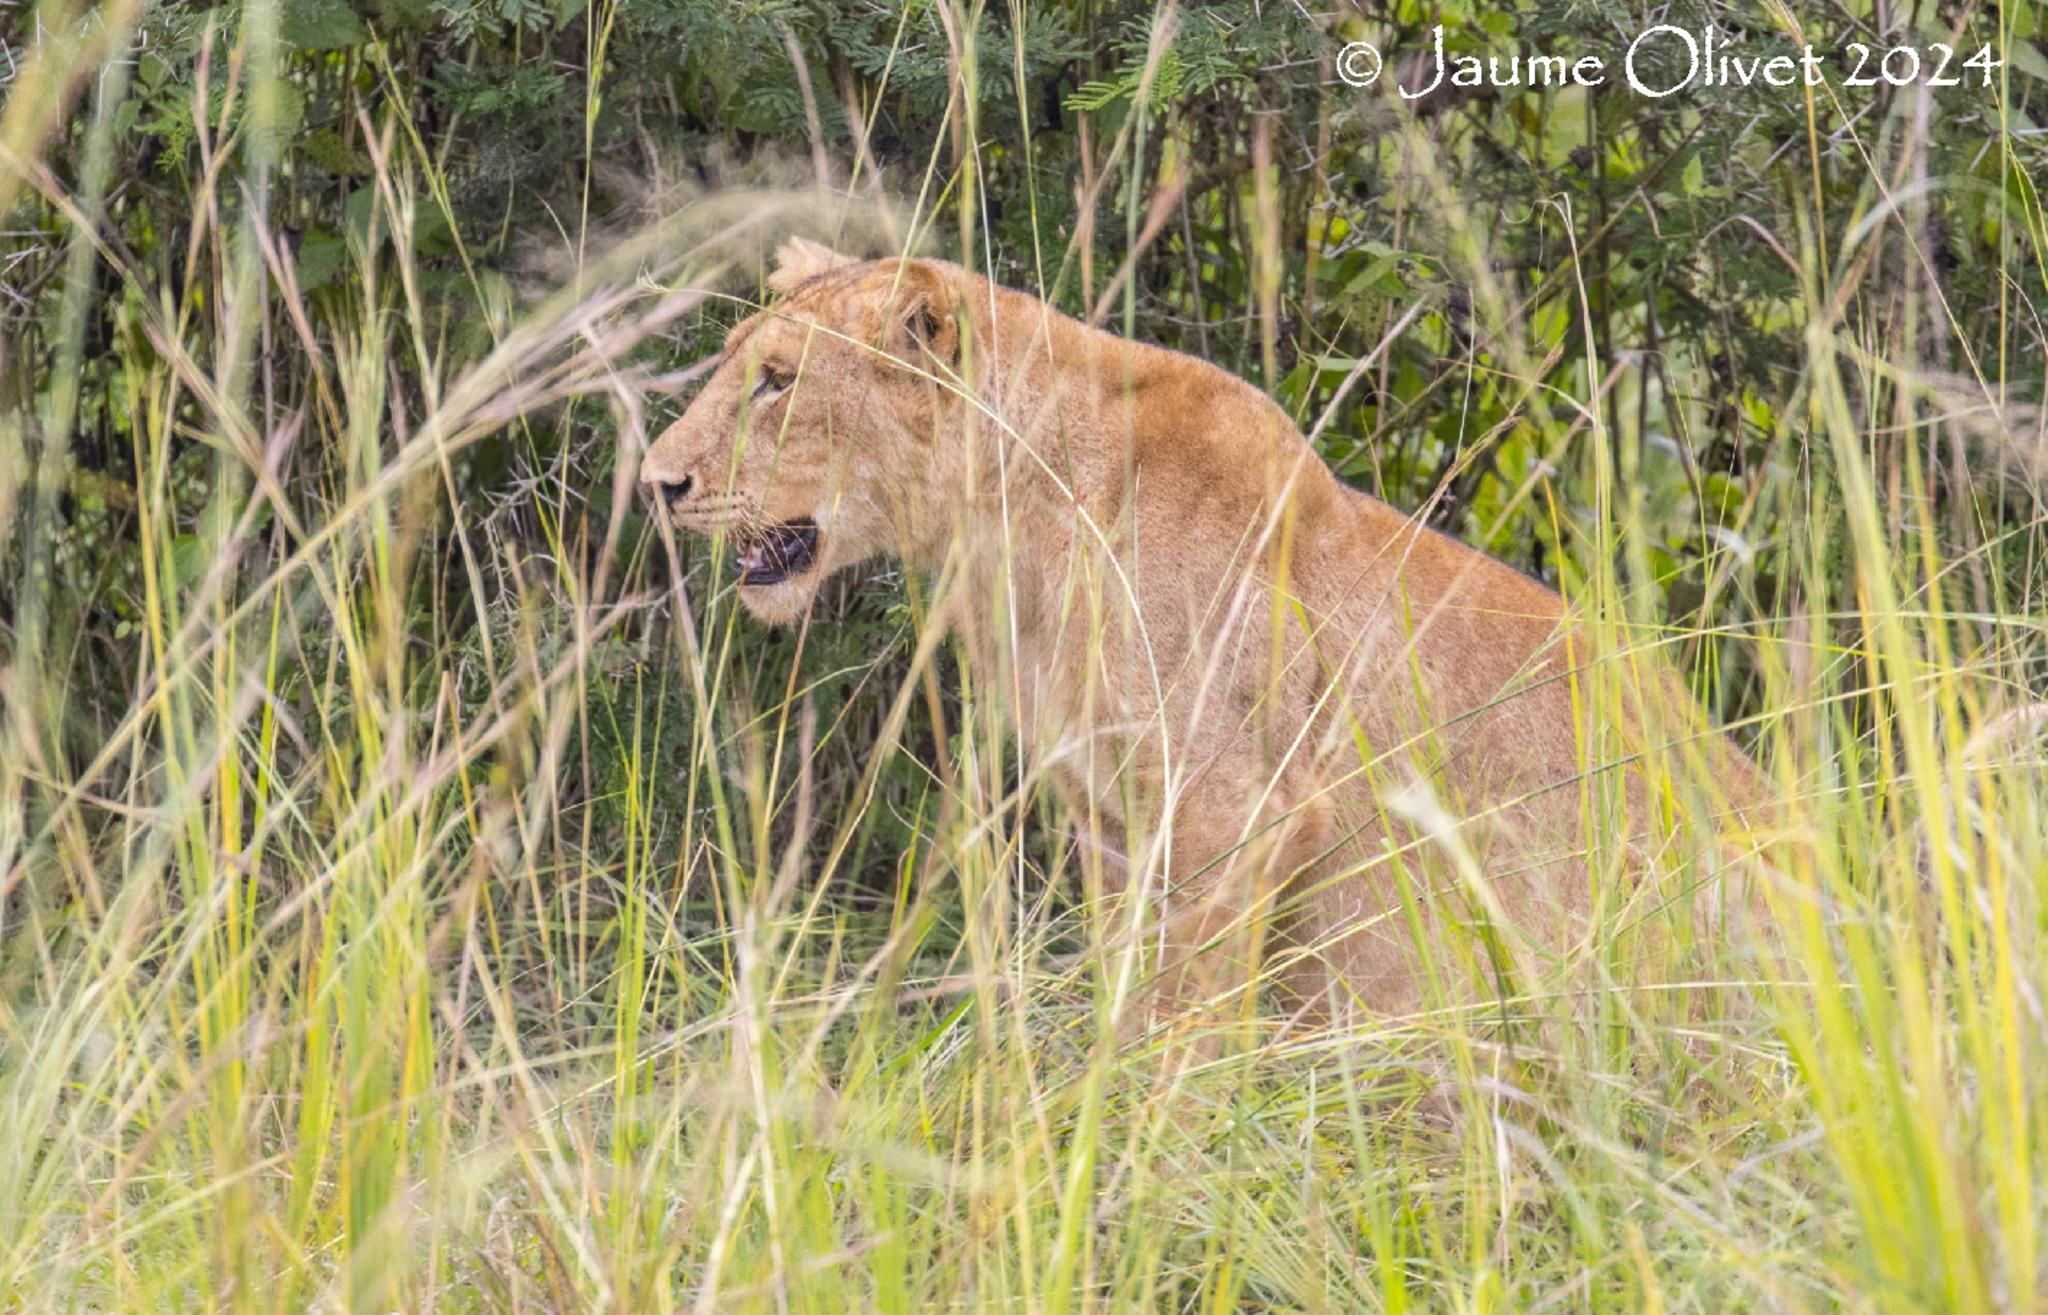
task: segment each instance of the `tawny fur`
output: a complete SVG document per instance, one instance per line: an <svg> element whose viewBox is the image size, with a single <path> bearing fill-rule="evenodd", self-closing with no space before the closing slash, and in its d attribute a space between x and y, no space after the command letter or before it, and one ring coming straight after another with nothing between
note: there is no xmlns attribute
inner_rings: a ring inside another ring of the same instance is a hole
<svg viewBox="0 0 2048 1315"><path fill-rule="evenodd" d="M1636 755L1691 764L1725 810L1751 806L1759 795L1754 770L1651 657L1627 653L1598 664L1556 592L1340 483L1281 408L1252 386L1200 360L1088 328L1030 297L938 261L855 262L808 242L787 247L770 285L783 299L738 327L701 395L649 450L642 473L685 530L738 536L807 516L821 527L817 567L784 583L738 590L749 611L774 624L799 619L830 572L888 553L951 584L946 619L964 636L984 690L1013 710L1028 762L1059 790L1112 880L1158 893L1163 998L1218 1001L1262 965L1323 1010L1399 1011L1465 988L1425 976L1424 963L1464 961L1489 993L1570 959L1627 903L1635 921L1666 895L1640 889L1644 848L1661 843L1652 805L1664 788L1630 764Z"/></svg>

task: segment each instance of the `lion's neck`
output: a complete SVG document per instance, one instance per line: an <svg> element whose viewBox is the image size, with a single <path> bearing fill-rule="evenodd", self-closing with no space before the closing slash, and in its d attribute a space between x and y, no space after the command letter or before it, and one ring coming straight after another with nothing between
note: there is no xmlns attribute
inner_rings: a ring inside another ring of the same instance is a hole
<svg viewBox="0 0 2048 1315"><path fill-rule="evenodd" d="M941 537L964 553L962 618L1000 616L1000 646L1014 646L1020 661L1056 671L1076 655L1068 650L1114 614L1138 611L1138 509L1143 506L1149 569L1218 576L1246 566L1240 553L1262 526L1275 524L1276 493L1298 513L1297 529L1306 535L1341 495L1334 479L1284 412L1256 388L1193 358L1129 342L1049 311L1037 300L998 292L970 368L981 404L961 417L962 441L949 445L963 465L949 486L966 492L949 511L954 534ZM1233 527L1219 544L1204 543L1197 517Z"/></svg>

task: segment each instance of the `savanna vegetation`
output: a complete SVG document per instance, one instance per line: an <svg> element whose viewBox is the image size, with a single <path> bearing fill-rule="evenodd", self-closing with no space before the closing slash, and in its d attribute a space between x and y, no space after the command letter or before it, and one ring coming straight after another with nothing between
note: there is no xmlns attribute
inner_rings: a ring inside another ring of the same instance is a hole
<svg viewBox="0 0 2048 1315"><path fill-rule="evenodd" d="M2048 1295L2048 519L2043 177L2048 44L2035 0L1720 6L1141 4L1104 0L249 0L227 4L0 0L0 1309L27 1311L2029 1310ZM1289 1027L1267 1006L1211 1055L1164 1025L1121 1043L1146 950L1090 905L1058 806L1005 734L1001 687L932 626L931 582L881 569L836 582L807 627L769 632L736 614L728 564L660 532L634 484L638 458L760 296L765 253L792 232L860 251L942 254L1130 335L1203 355L1271 391L1346 479L1562 588L1611 650L1673 663L1764 767L1784 803L1771 828L1725 834L1673 789L1660 824L1770 879L1774 941L1687 947L1675 984L1601 942L1558 970L1566 987L1333 1028ZM1741 52L1827 55L1822 87L1461 87L1405 102L1437 23L1452 51L1619 54L1648 25L1712 22ZM1954 47L1959 85L1848 85L1848 43ZM1360 39L1386 51L1389 76L1360 89L1336 76L1339 48Z"/></svg>

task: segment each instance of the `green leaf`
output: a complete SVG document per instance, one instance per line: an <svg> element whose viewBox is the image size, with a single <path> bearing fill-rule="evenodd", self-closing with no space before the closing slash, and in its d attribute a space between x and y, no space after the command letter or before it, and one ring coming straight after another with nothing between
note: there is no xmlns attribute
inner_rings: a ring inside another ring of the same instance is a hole
<svg viewBox="0 0 2048 1315"><path fill-rule="evenodd" d="M377 236L380 243L389 236L389 217L376 215L377 192L373 185L365 185L353 191L344 204L344 225L346 230L353 233L367 246L370 240L373 216L376 218Z"/></svg>
<svg viewBox="0 0 2048 1315"><path fill-rule="evenodd" d="M309 292L329 283L345 264L347 256L346 242L340 237L329 233L310 233L301 243L296 254L296 277L301 292Z"/></svg>
<svg viewBox="0 0 2048 1315"><path fill-rule="evenodd" d="M1359 295L1369 291L1374 291L1386 295L1397 295L1402 291L1397 278L1391 285L1386 282L1389 275L1395 272L1401 258L1401 253L1390 251L1378 256L1357 275L1349 281L1343 291L1347 295Z"/></svg>
<svg viewBox="0 0 2048 1315"><path fill-rule="evenodd" d="M172 577L177 588L188 587L198 582L206 573L211 557L206 541L199 534L180 534L172 540L170 551Z"/></svg>
<svg viewBox="0 0 2048 1315"><path fill-rule="evenodd" d="M2016 70L2036 79L2048 81L2048 58L2030 43L2016 40L2008 43L2004 52L2008 63Z"/></svg>
<svg viewBox="0 0 2048 1315"><path fill-rule="evenodd" d="M346 0L285 0L280 19L280 34L285 42L298 49L315 51L346 48L365 43L369 38L368 30Z"/></svg>
<svg viewBox="0 0 2048 1315"><path fill-rule="evenodd" d="M328 173L338 177L361 177L371 173L371 164L367 156L360 151L350 149L336 130L330 127L320 129L304 137L298 145L297 152L300 158Z"/></svg>
<svg viewBox="0 0 2048 1315"><path fill-rule="evenodd" d="M1097 111L1126 94L1131 88L1119 81L1087 80L1075 91L1069 95L1065 103L1068 109L1083 112Z"/></svg>

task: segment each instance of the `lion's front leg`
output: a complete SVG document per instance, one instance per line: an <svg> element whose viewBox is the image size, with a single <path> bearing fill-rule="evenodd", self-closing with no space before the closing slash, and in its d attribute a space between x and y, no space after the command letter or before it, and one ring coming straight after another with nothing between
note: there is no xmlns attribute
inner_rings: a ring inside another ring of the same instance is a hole
<svg viewBox="0 0 2048 1315"><path fill-rule="evenodd" d="M1170 839L1165 891L1156 930L1157 964L1137 1023L1191 1041L1201 1057L1214 1057L1234 1031L1247 1040L1279 923L1276 913L1297 873L1313 865L1328 847L1328 821L1320 810L1271 808L1247 822L1243 795L1191 800L1180 809Z"/></svg>

